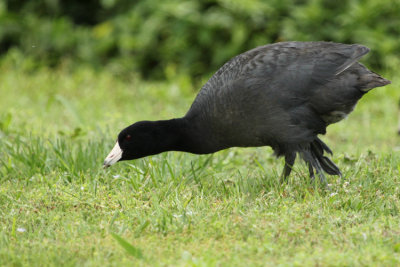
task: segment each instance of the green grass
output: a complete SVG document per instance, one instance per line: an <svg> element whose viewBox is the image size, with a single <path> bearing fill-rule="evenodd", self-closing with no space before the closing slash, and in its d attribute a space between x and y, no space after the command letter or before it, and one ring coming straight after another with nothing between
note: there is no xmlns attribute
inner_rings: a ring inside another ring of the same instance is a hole
<svg viewBox="0 0 400 267"><path fill-rule="evenodd" d="M31 72L24 69L24 62L8 60L0 65L0 266L7 266L130 266L305 266L309 265L322 266L392 266L400 264L400 243L399 140L396 135L398 86L399 78L389 76L395 85L377 89L366 96L347 120L329 127L327 136L322 137L334 151L333 159L343 171L344 178L329 176L330 190L311 186L307 181L307 167L298 163L288 185L279 185L278 178L284 163L273 156L270 148L235 148L204 156L172 152L134 161L119 163L106 170L102 170L102 161L113 145L119 130L135 121L145 119L163 119L182 116L190 105L198 88L193 88L186 77L176 77L165 82L142 82L135 77L123 79L108 72L97 73L84 68L71 72L62 69L54 71L44 69Z"/></svg>

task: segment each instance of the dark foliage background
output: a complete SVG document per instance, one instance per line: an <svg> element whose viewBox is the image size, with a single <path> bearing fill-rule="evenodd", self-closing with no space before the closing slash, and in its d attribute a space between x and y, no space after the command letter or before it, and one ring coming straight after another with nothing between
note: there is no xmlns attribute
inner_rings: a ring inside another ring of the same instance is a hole
<svg viewBox="0 0 400 267"><path fill-rule="evenodd" d="M212 73L232 56L263 44L289 40L323 40L350 43L361 43L370 47L372 51L367 59L367 64L377 70L394 70L400 63L400 0L272 0L268 1L256 0L154 0L139 1L119 0L70 0L66 1L56 0L0 0L0 53L1 57L17 56L30 60L30 69L45 65L55 67L62 64L73 67L79 64L86 64L98 68L106 67L117 73L138 72L145 78L164 78L167 71L186 73L193 77L198 77Z"/></svg>

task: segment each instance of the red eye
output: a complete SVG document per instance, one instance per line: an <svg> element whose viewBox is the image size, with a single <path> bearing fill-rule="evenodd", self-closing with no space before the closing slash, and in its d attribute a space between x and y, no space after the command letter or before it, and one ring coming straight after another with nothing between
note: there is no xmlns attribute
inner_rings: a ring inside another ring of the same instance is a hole
<svg viewBox="0 0 400 267"><path fill-rule="evenodd" d="M127 135L125 138L125 140L129 141L131 139L131 135Z"/></svg>

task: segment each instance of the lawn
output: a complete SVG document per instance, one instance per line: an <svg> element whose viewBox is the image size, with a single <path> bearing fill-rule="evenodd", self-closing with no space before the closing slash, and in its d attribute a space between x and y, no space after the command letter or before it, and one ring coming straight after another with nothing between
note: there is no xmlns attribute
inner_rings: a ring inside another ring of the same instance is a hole
<svg viewBox="0 0 400 267"><path fill-rule="evenodd" d="M284 163L274 158L270 148L235 148L203 156L174 152L165 153L139 160L119 163L106 170L102 169L102 163L122 128L138 120L165 119L184 115L198 90L186 76L171 74L167 81L142 81L134 75L121 77L110 70L97 72L85 67L71 71L67 68L33 70L28 61L10 57L0 65L0 265L5 266L278 266L386 266L400 265L400 170L399 139L397 135L397 100L400 95L397 76L386 75L394 85L376 89L363 98L349 118L328 128L328 134L322 138L334 151L333 158L344 174L343 179L328 175L329 189L308 184L306 165L297 164L288 184L279 185L278 178Z"/></svg>

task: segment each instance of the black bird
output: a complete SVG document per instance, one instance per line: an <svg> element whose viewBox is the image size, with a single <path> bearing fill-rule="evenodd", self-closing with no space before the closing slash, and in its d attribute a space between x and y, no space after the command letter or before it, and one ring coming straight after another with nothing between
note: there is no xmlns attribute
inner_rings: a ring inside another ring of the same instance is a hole
<svg viewBox="0 0 400 267"><path fill-rule="evenodd" d="M120 131L116 144L103 163L106 168L118 161L135 159L168 151L181 151L199 154L206 154L232 147L246 147L271 146L277 156L285 156L285 163L282 178L287 180L298 153L308 165L311 179L314 179L314 169L322 182L327 183L323 171L331 175L341 175L339 168L324 153L332 154L331 149L318 138L318 134L325 134L328 125L342 120L353 110L358 100L371 89L389 84L390 81L369 70L357 60L370 51L367 47L356 44L344 44L328 42L283 42L258 47L233 58L221 67L202 88L184 117L169 120L151 121L139 121Z"/></svg>

